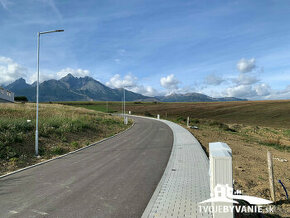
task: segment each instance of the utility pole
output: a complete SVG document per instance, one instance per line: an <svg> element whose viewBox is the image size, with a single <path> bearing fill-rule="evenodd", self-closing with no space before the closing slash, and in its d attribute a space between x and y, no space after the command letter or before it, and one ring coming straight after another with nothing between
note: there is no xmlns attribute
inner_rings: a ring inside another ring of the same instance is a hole
<svg viewBox="0 0 290 218"><path fill-rule="evenodd" d="M40 35L45 34L57 32L62 32L65 30L54 30L52 31L38 32L37 35L37 81L36 98L36 123L35 140L35 155L38 156L39 156L39 145L38 134L38 130L39 112L39 65L40 59L39 61L40 45Z"/></svg>

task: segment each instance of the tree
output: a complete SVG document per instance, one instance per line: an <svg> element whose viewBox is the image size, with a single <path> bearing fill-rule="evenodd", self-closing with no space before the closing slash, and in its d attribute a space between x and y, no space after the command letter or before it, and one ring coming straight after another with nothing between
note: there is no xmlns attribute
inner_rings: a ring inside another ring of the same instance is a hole
<svg viewBox="0 0 290 218"><path fill-rule="evenodd" d="M28 98L25 96L15 96L14 99L15 101L20 102L28 102Z"/></svg>

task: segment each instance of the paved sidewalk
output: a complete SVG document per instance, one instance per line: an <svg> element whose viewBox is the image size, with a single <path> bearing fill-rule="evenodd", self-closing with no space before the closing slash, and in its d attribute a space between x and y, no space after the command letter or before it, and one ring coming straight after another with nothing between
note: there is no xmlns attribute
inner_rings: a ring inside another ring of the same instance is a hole
<svg viewBox="0 0 290 218"><path fill-rule="evenodd" d="M209 214L199 212L198 203L209 198L210 198L209 175L209 161L201 146L191 133L182 127L172 122L164 120L160 120L168 125L172 129L174 137L174 142L171 155L167 167L161 180L153 195L142 216L142 218L169 218L188 217L192 218L207 217L213 217Z"/></svg>

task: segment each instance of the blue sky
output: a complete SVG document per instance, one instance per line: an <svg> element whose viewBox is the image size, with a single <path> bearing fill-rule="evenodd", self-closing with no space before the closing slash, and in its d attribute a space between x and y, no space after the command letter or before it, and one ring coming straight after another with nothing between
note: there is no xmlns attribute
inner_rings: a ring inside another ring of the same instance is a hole
<svg viewBox="0 0 290 218"><path fill-rule="evenodd" d="M200 92L214 97L229 96L253 99L290 99L290 2L280 0L256 0L228 1L202 0L198 1L188 0L77 0L0 0L0 84L7 84L22 76L30 83L35 80L36 58L36 32L57 29L65 29L63 33L41 35L41 80L57 79L69 73L79 77L88 75L112 87L120 87L125 86L129 89L147 95L193 92Z"/></svg>

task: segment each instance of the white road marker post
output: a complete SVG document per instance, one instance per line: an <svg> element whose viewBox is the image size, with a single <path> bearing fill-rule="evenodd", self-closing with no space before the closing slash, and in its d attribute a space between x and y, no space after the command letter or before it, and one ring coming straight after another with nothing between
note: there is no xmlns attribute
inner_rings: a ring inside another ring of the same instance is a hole
<svg viewBox="0 0 290 218"><path fill-rule="evenodd" d="M158 113L157 115L157 119L159 120L160 119L160 115Z"/></svg>
<svg viewBox="0 0 290 218"><path fill-rule="evenodd" d="M187 128L189 128L189 121L190 123L189 117L187 117Z"/></svg>

